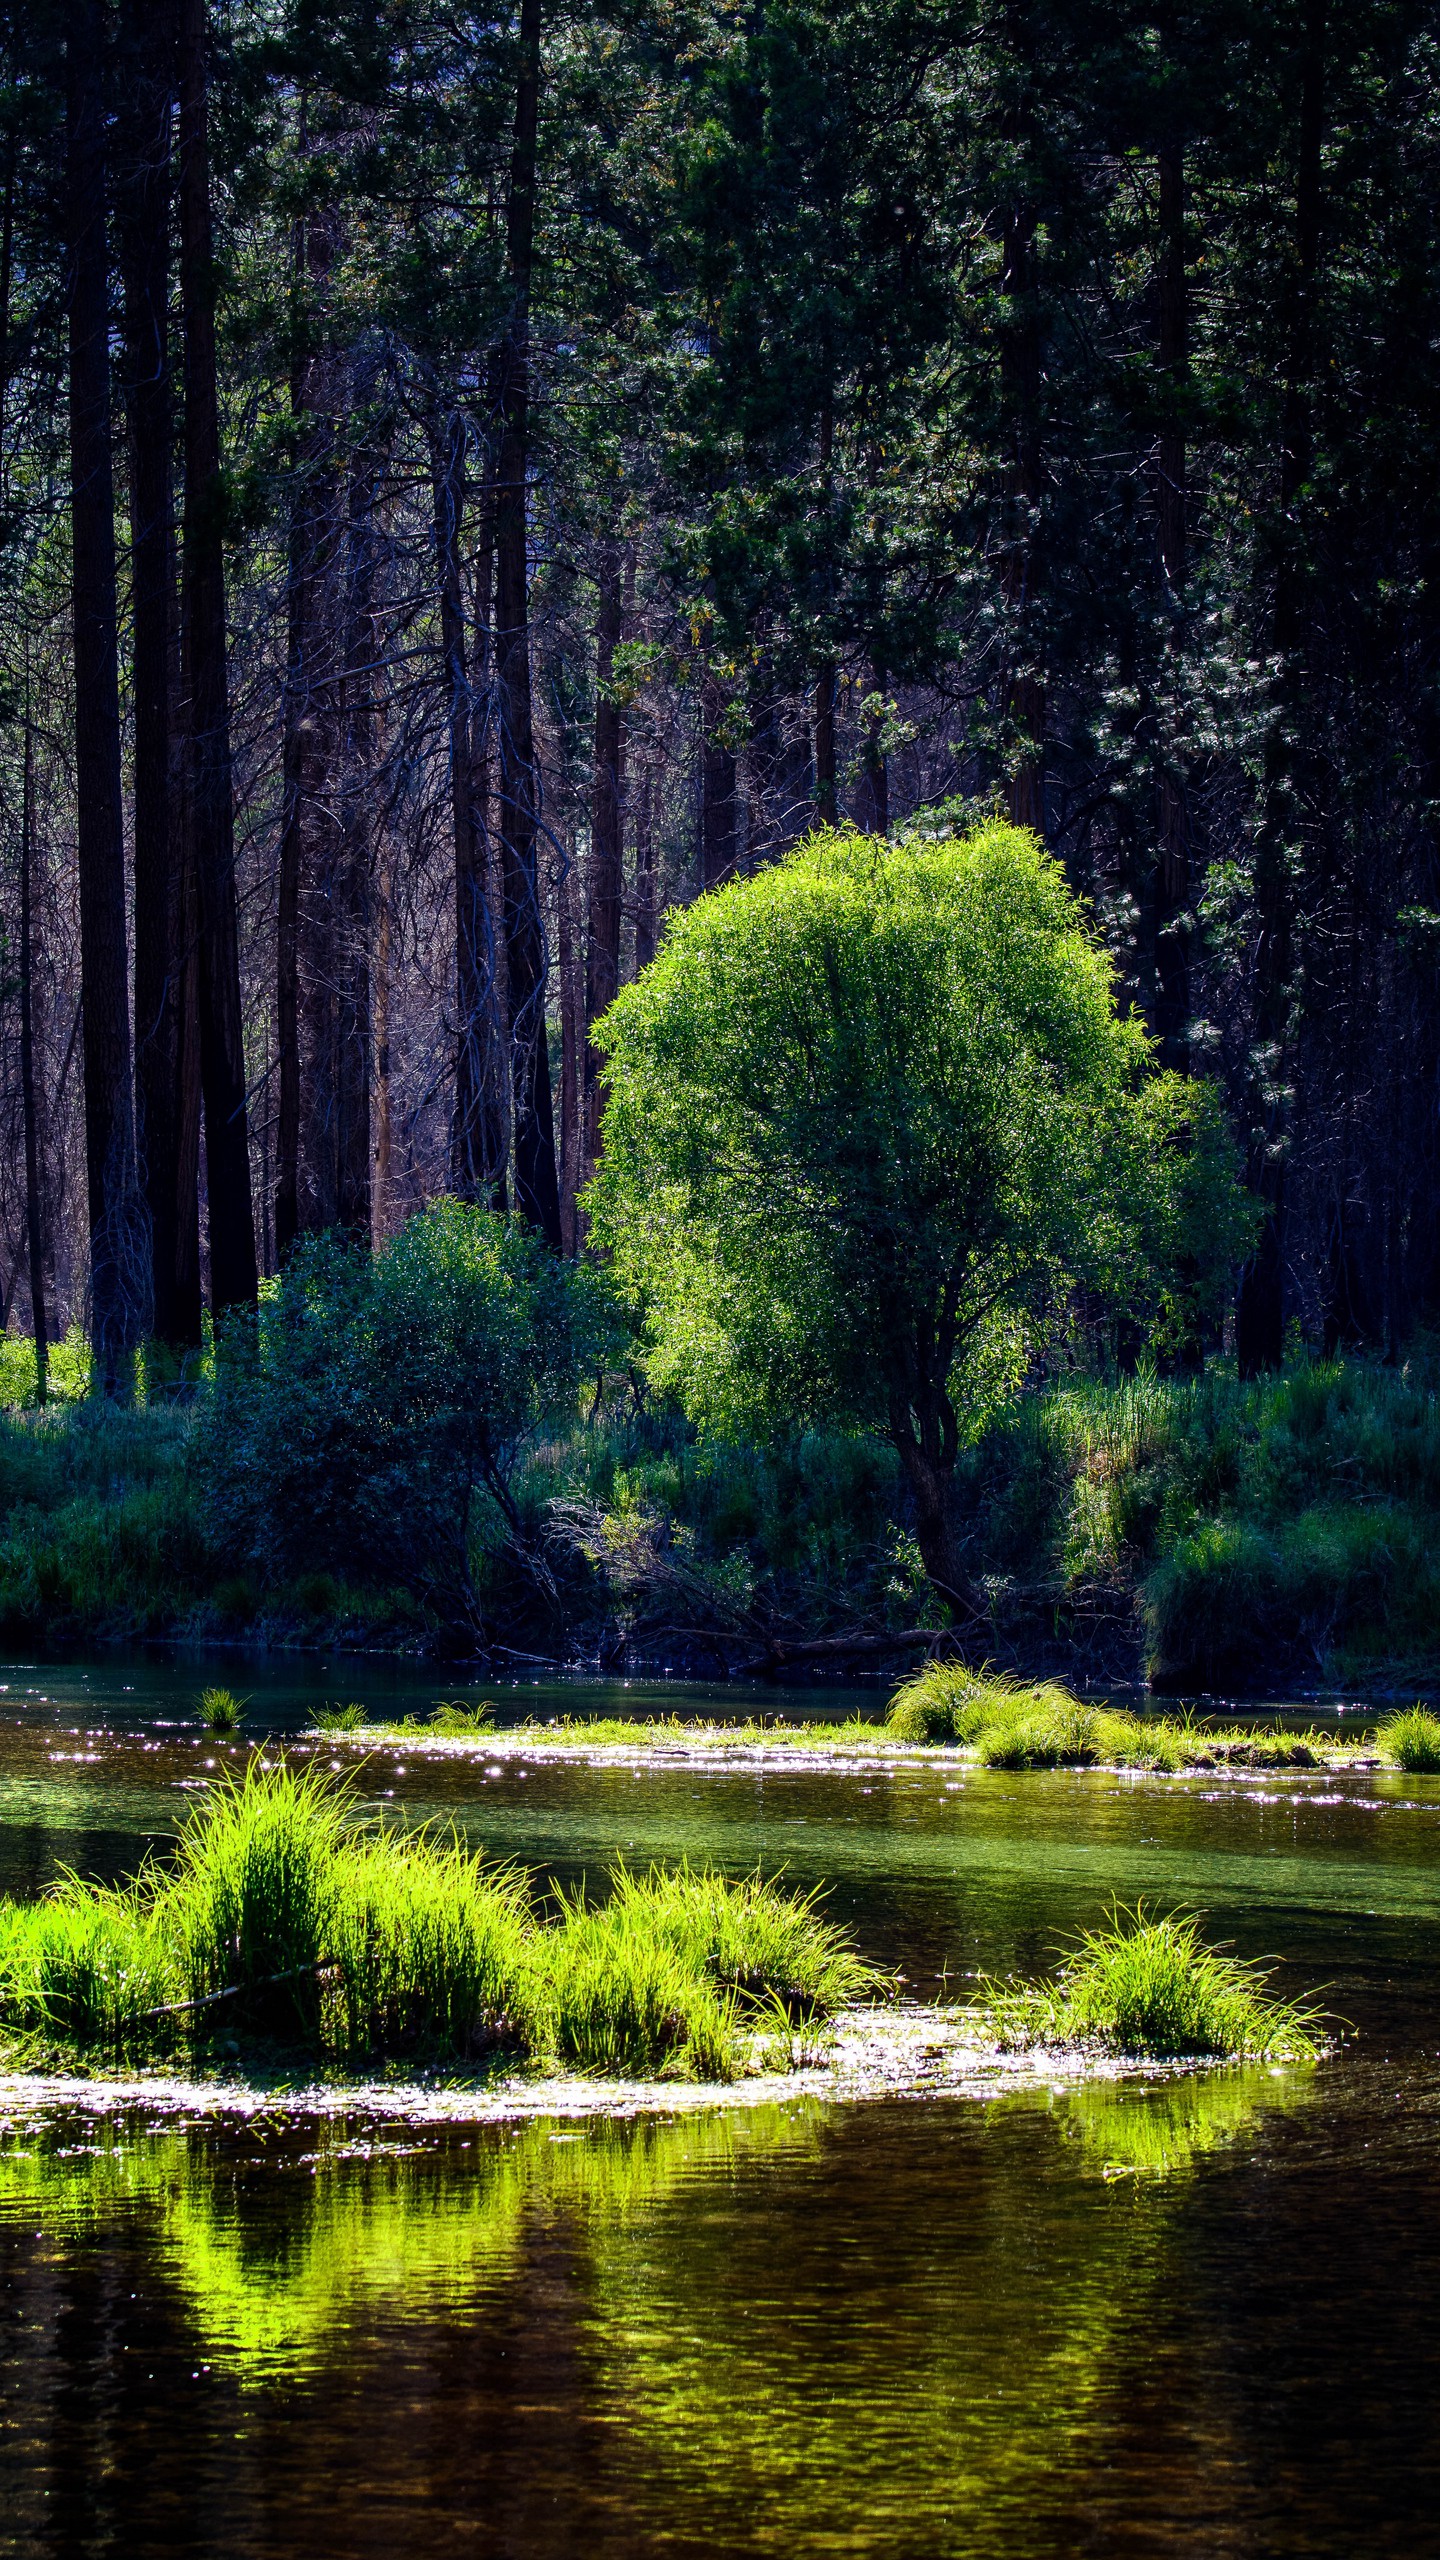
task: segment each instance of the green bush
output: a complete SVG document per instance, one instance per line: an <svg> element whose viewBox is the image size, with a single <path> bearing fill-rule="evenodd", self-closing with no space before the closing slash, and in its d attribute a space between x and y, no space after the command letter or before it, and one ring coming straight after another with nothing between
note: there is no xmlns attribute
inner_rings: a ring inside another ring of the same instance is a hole
<svg viewBox="0 0 1440 2560"><path fill-rule="evenodd" d="M450 1198L417 1215L374 1259L325 1236L299 1247L257 1317L232 1319L222 1340L200 1451L202 1479L217 1541L236 1564L256 1566L272 1582L305 1574L375 1572L425 1592L442 1617L472 1629L479 1622L473 1551L486 1514L514 1535L521 1525L511 1486L524 1443L604 1351L609 1324L592 1275L551 1255L526 1228Z"/></svg>

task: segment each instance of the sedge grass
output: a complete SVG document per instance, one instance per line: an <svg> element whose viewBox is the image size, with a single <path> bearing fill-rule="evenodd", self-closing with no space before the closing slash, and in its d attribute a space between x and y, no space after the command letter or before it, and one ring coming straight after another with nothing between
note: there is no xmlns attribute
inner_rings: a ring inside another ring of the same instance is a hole
<svg viewBox="0 0 1440 2560"><path fill-rule="evenodd" d="M1268 1969L1201 1940L1198 1916L1181 1912L1152 1918L1142 1903L1129 1912L1116 1906L1106 1927L1082 1933L1050 1984L1001 1984L982 1978L978 2007L1001 2048L1040 2046L1097 2047L1128 2056L1158 2059L1217 2058L1304 2062L1316 2060L1322 2047L1320 2012L1282 2000L1270 1991Z"/></svg>
<svg viewBox="0 0 1440 2560"><path fill-rule="evenodd" d="M618 1872L605 1905L562 1900L554 1919L537 1920L526 1881L516 1871L485 1866L456 1835L366 1826L347 1787L320 1770L254 1755L241 1775L223 1774L184 1827L170 1868L150 1868L127 1890L96 1889L70 1878L36 1904L0 1903L0 2037L65 2050L141 2059L204 2049L215 2028L341 2061L466 2058L496 2042L574 2069L726 2079L742 2066L755 2021L781 2010L824 2018L874 1980L815 1904L755 1875L735 1884L712 1872Z"/></svg>
<svg viewBox="0 0 1440 2560"><path fill-rule="evenodd" d="M198 1704L201 1720L211 1732L219 1735L237 1733L242 1721L245 1702L237 1699L231 1690L222 1686L207 1686L201 1693Z"/></svg>
<svg viewBox="0 0 1440 2560"><path fill-rule="evenodd" d="M1398 1769L1411 1774L1431 1774L1440 1772L1440 1719L1418 1705L1387 1718L1379 1727L1376 1740L1383 1757Z"/></svg>

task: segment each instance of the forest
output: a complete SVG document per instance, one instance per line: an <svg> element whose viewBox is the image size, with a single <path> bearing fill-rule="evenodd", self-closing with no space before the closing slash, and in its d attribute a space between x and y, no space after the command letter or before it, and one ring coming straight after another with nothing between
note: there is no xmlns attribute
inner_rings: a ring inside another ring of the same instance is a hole
<svg viewBox="0 0 1440 2560"><path fill-rule="evenodd" d="M1173 1685L1423 1672L1440 1618L1437 752L1440 666L1440 18L1417 0L1131 7L1130 0L600 0L478 12L429 0L14 0L0 14L0 1300L6 1315L0 1621L12 1635L278 1632L753 1668L862 1661L953 1631L997 1659L1150 1669Z"/></svg>

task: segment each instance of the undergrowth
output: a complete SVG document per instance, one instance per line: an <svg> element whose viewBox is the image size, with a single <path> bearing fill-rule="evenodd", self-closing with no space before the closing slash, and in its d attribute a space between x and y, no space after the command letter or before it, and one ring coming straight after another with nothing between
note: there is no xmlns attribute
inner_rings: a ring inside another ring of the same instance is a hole
<svg viewBox="0 0 1440 2560"><path fill-rule="evenodd" d="M1025 1661L1109 1644L1101 1678L1148 1658L1157 1686L1189 1692L1249 1684L1425 1685L1440 1679L1440 1367L1424 1342L1402 1368L1361 1359L1301 1360L1269 1378L1241 1380L1221 1362L1195 1377L1066 1378L1030 1393L960 1452L954 1492L956 1540L997 1656ZM501 1640L557 1658L744 1664L771 1640L936 1623L892 1454L861 1434L782 1433L766 1446L698 1439L678 1413L610 1374L524 1440L509 1485L514 1520L478 1514L469 1571L485 1626ZM233 1410L202 1377L185 1398L119 1408L95 1397L24 1410L21 1347L12 1341L0 1376L18 1402L0 1413L0 1638L65 1644L102 1636L409 1643L440 1630L426 1574L370 1583L345 1544L285 1571L231 1538L223 1490ZM339 1389L328 1446L343 1476L348 1445ZM323 1515L328 1495L322 1466L306 1514ZM377 1489L397 1508L409 1498L400 1479Z"/></svg>

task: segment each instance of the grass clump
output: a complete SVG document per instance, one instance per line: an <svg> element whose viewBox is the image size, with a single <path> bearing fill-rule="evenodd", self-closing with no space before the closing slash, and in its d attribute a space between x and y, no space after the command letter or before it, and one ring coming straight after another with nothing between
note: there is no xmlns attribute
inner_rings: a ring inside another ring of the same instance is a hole
<svg viewBox="0 0 1440 2560"><path fill-rule="evenodd" d="M207 1729L216 1734L229 1734L238 1731L244 1712L244 1704L226 1687L208 1686L201 1692L198 1704L200 1717Z"/></svg>
<svg viewBox="0 0 1440 2560"><path fill-rule="evenodd" d="M367 1711L361 1702L337 1702L327 1701L316 1711L315 1728L322 1733L353 1733L362 1729L367 1723Z"/></svg>
<svg viewBox="0 0 1440 2560"><path fill-rule="evenodd" d="M1206 2057L1304 2062L1319 2057L1321 2013L1279 1999L1269 1991L1267 1969L1202 1942L1198 1916L1182 1913L1152 1918L1141 1903L1132 1912L1115 1907L1107 1927L1083 1933L1050 1985L981 1983L981 2014L1002 2047L1095 2046L1125 2055L1153 2058Z"/></svg>
<svg viewBox="0 0 1440 2560"><path fill-rule="evenodd" d="M1416 1774L1440 1773L1440 1719L1418 1704L1387 1719L1378 1728L1376 1739L1381 1755L1399 1770Z"/></svg>
<svg viewBox="0 0 1440 2560"><path fill-rule="evenodd" d="M328 1930L348 1828L346 1795L315 1768L297 1771L283 1759L272 1766L256 1755L238 1779L225 1771L180 1834L175 1871L157 1905L181 1943L191 1998L201 2001L221 1993L237 1998L247 2023L277 2031L314 2022L320 1964L328 1951Z"/></svg>
<svg viewBox="0 0 1440 2560"><path fill-rule="evenodd" d="M117 2058L137 2052L165 2052L174 2041L175 2015L170 2005L186 1995L183 1957L172 1933L159 1924L155 1898L144 1881L131 1888L105 1889L88 1886L68 1873L52 1894L34 1905L0 1904L0 2015L23 2039L100 2050Z"/></svg>
<svg viewBox="0 0 1440 2560"><path fill-rule="evenodd" d="M989 1671L976 1671L954 1662L933 1662L895 1694L886 1730L903 1741L946 1742L973 1747L982 1765L1007 1768L1083 1765L1096 1759L1096 1714L1055 1681L1026 1684Z"/></svg>
<svg viewBox="0 0 1440 2560"><path fill-rule="evenodd" d="M254 1755L241 1775L224 1774L185 1826L171 1868L150 1867L125 1891L87 1887L72 1877L37 1904L0 1903L0 2034L70 2051L142 2058L204 2048L218 2027L339 2061L464 2058L497 2043L578 2069L727 2079L744 2066L755 2022L779 2010L826 2016L872 1979L814 1904L756 1876L732 1885L715 1873L617 1872L610 1900L599 1909L562 1899L554 1920L537 1921L526 1881L514 1871L487 1868L456 1836L365 1825L348 1790L324 1772Z"/></svg>
<svg viewBox="0 0 1440 2560"><path fill-rule="evenodd" d="M338 1867L327 1939L332 1962L330 2042L353 2059L431 2047L462 2054L503 2038L521 2025L532 1922L526 1885L514 1872L490 1870L455 1837L409 1836L386 1831L352 1845Z"/></svg>
<svg viewBox="0 0 1440 2560"><path fill-rule="evenodd" d="M588 2072L726 2080L736 2077L743 2056L737 2003L665 1937L646 1930L623 1904L591 1909L578 1901L562 1904L562 1920L536 1951L533 1980L533 2029L537 2042L561 2063Z"/></svg>

